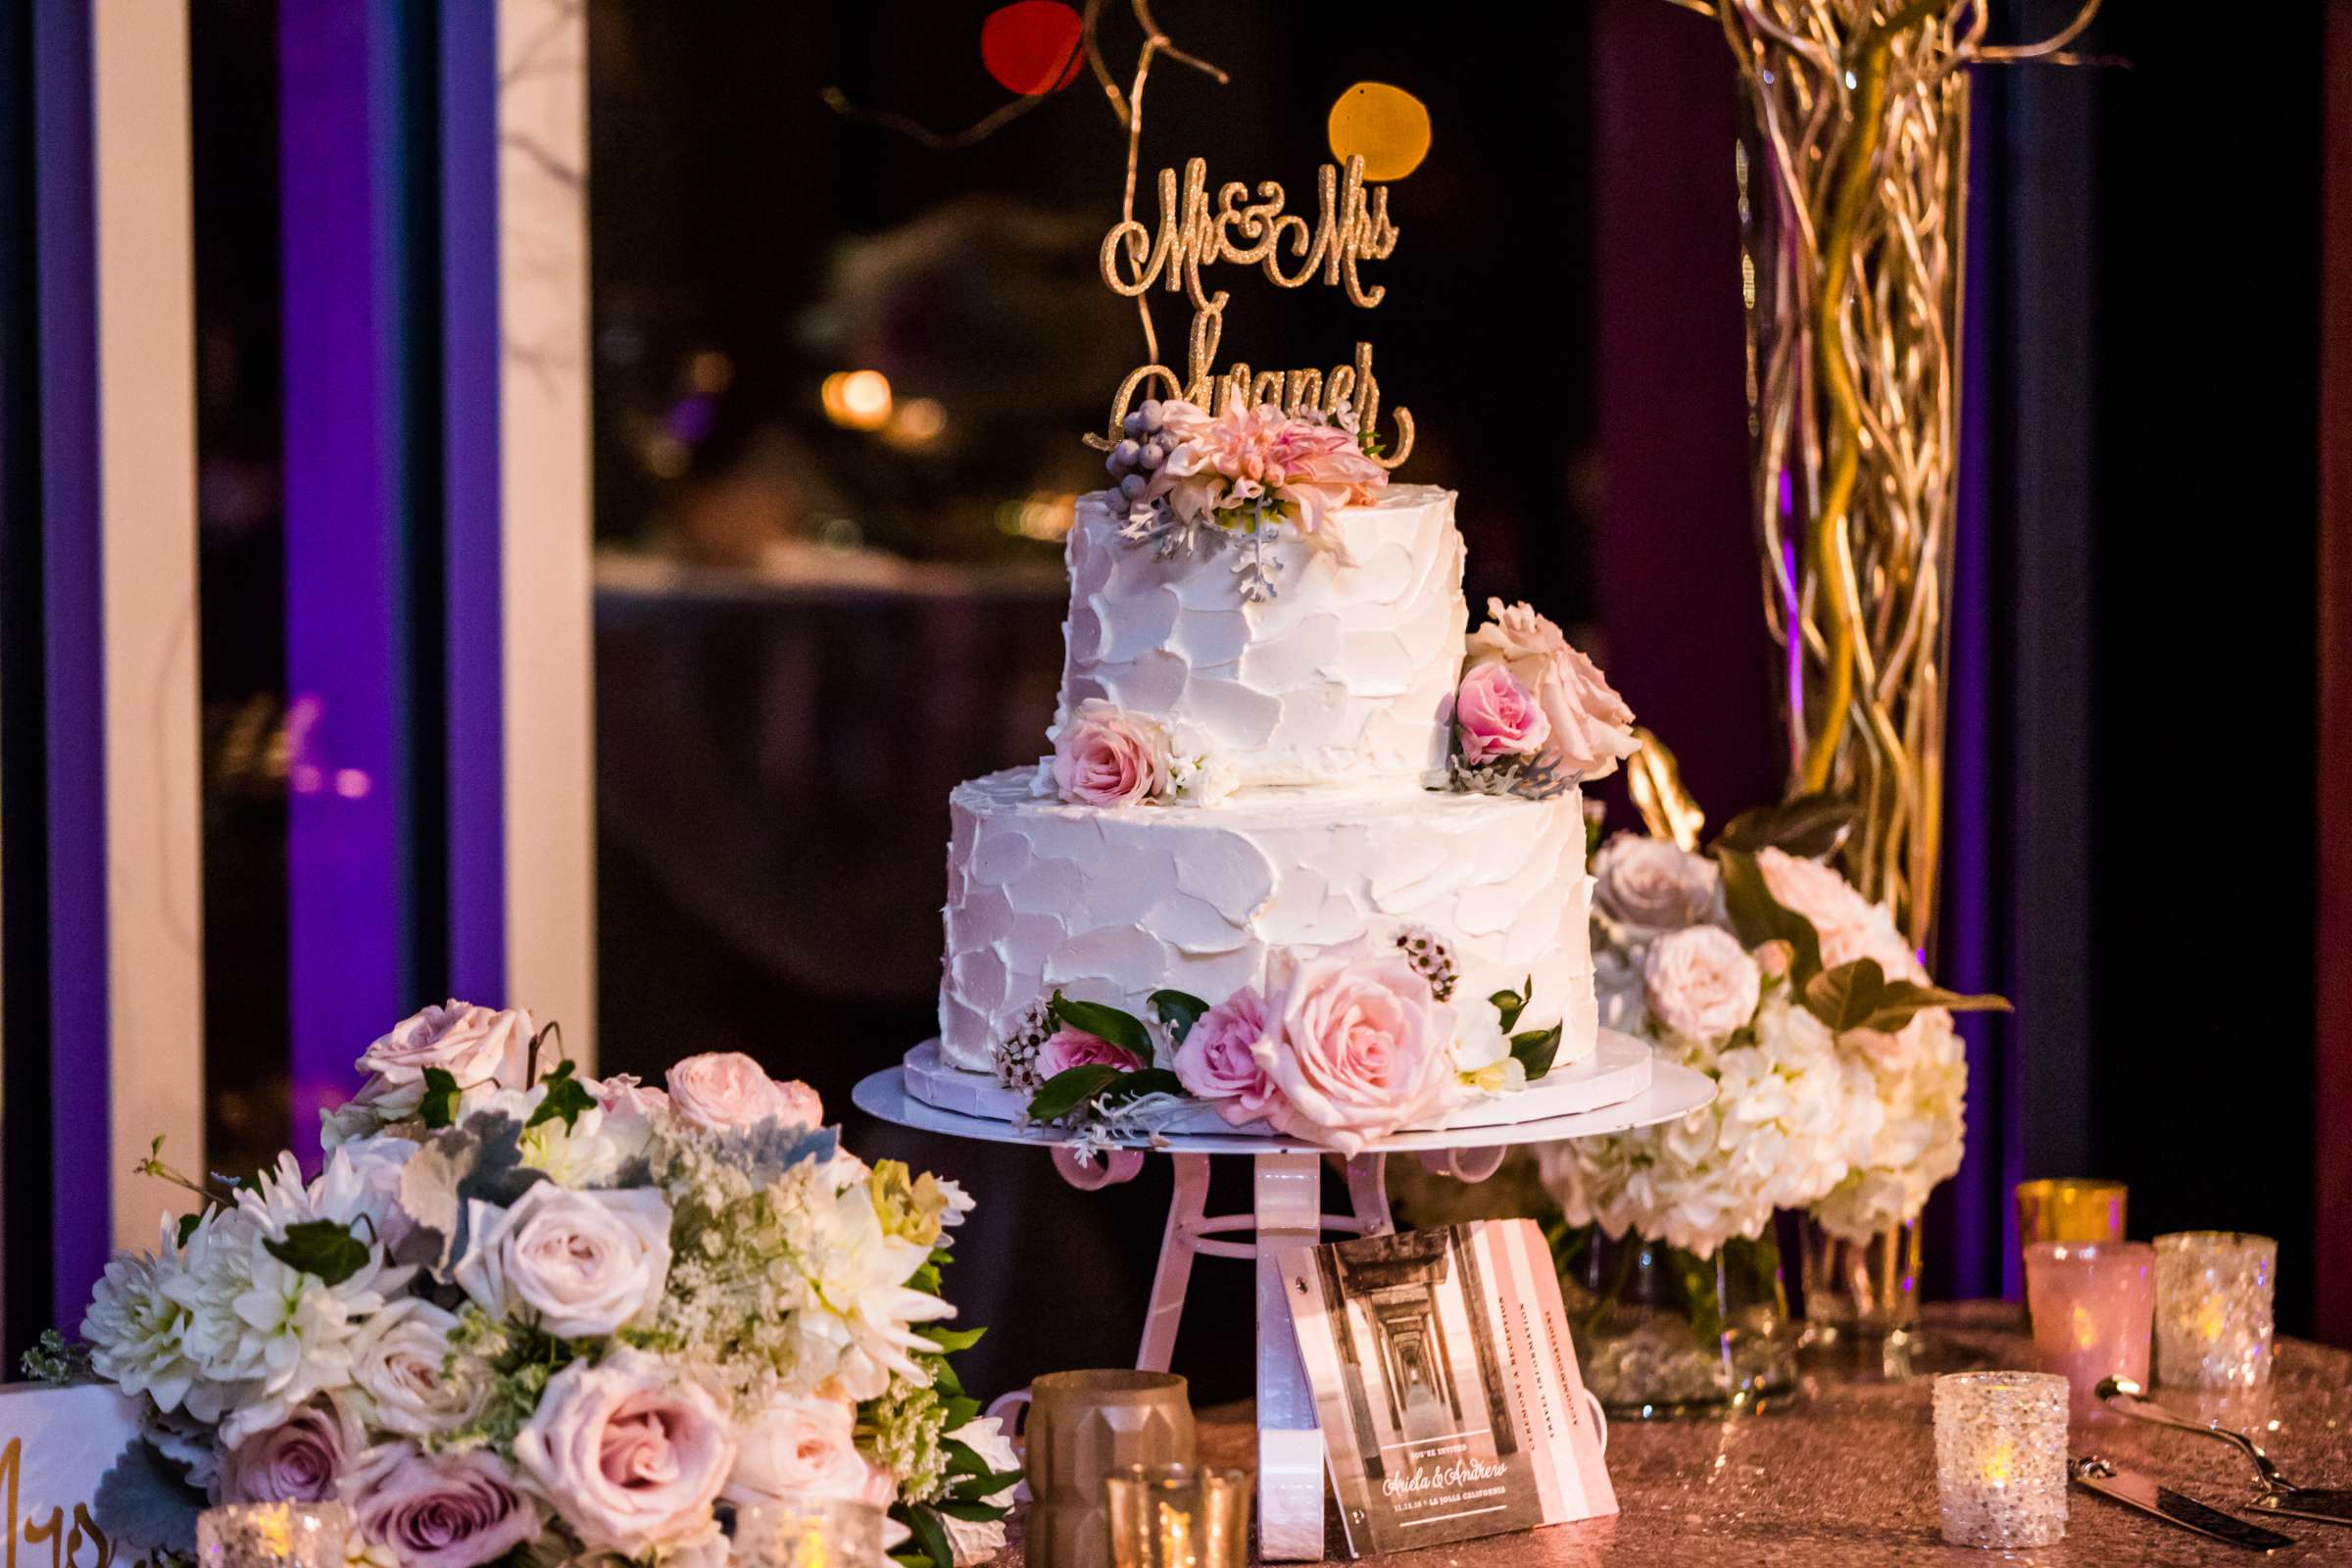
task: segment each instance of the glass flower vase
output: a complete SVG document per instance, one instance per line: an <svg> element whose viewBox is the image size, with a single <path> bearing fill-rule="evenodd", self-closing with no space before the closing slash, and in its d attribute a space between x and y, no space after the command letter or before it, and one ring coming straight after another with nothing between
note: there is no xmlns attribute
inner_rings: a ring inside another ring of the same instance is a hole
<svg viewBox="0 0 2352 1568"><path fill-rule="evenodd" d="M1717 1415L1756 1405L1794 1387L1794 1349L1777 1246L1770 1236L1752 1242L1736 1238L1705 1255L1632 1235L1612 1240L1595 1225L1569 1231L1556 1250L1567 1312L1585 1381L1613 1417L1645 1418Z"/></svg>
<svg viewBox="0 0 2352 1568"><path fill-rule="evenodd" d="M1919 1279L1922 1256L1921 1229L1916 1219L1861 1238L1834 1234L1808 1213L1801 1222L1800 1284L1805 1321L1801 1347L1807 1368L1857 1381L1892 1380L1912 1376L1919 1349Z"/></svg>

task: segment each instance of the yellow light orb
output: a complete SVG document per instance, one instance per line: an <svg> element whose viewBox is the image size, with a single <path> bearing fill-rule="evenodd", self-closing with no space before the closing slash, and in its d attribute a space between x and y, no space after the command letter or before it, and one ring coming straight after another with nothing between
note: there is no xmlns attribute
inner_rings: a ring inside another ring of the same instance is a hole
<svg viewBox="0 0 2352 1568"><path fill-rule="evenodd" d="M1364 179L1376 183L1400 180L1414 172L1429 152L1432 138L1431 122L1426 106L1408 91L1386 83L1362 81L1348 88L1333 103L1328 122L1329 142L1334 156L1343 164L1350 157L1359 156L1364 160Z"/></svg>
<svg viewBox="0 0 2352 1568"><path fill-rule="evenodd" d="M878 370L860 369L836 372L826 377L820 389L820 399L827 417L843 427L861 430L877 430L889 420L893 406L893 394L887 377Z"/></svg>

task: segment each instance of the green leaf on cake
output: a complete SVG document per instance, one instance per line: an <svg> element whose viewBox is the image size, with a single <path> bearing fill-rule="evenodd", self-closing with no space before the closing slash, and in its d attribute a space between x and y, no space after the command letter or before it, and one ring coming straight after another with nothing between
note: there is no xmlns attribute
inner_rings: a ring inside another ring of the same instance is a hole
<svg viewBox="0 0 2352 1568"><path fill-rule="evenodd" d="M1133 1054L1141 1060L1149 1060L1152 1054L1150 1037L1142 1021L1127 1012L1102 1004L1074 1001L1056 991L1051 1001L1050 1012L1059 1023L1104 1040Z"/></svg>
<svg viewBox="0 0 2352 1568"><path fill-rule="evenodd" d="M1029 1102L1027 1114L1032 1121L1045 1122L1060 1119L1091 1101L1113 1082L1125 1075L1121 1068L1103 1063L1093 1063L1070 1068L1054 1075L1040 1088Z"/></svg>
<svg viewBox="0 0 2352 1568"><path fill-rule="evenodd" d="M1520 991L1502 990L1490 996L1490 1003L1497 1009L1500 1029L1506 1034L1513 1030L1526 1006L1533 998L1532 974L1525 980Z"/></svg>
<svg viewBox="0 0 2352 1568"><path fill-rule="evenodd" d="M1166 1069L1146 1068L1124 1074L1104 1090L1099 1098L1104 1105L1114 1105L1154 1094L1183 1095L1184 1089L1176 1074Z"/></svg>
<svg viewBox="0 0 2352 1568"><path fill-rule="evenodd" d="M1528 1081L1533 1082L1542 1079L1551 1069L1563 1037L1563 1026L1556 1024L1546 1030L1524 1032L1511 1036L1511 1055L1522 1064Z"/></svg>
<svg viewBox="0 0 2352 1568"><path fill-rule="evenodd" d="M1792 949L1791 983L1801 994L1822 968L1819 938L1810 922L1774 899L1752 853L1719 845L1715 853L1720 866L1727 911L1740 942L1751 950L1771 940L1786 941Z"/></svg>
<svg viewBox="0 0 2352 1568"><path fill-rule="evenodd" d="M1728 849L1750 855L1769 846L1803 858L1823 858L1838 850L1849 834L1857 813L1854 801L1826 792L1814 792L1775 804L1754 808L1732 818L1709 847L1717 852Z"/></svg>
<svg viewBox="0 0 2352 1568"><path fill-rule="evenodd" d="M1197 997L1170 988L1152 992L1150 1000L1156 1015L1169 1030L1175 1044L1182 1046L1196 1022L1210 1008L1208 1004Z"/></svg>
<svg viewBox="0 0 2352 1568"><path fill-rule="evenodd" d="M345 1226L331 1220L315 1220L289 1225L283 1239L265 1239L264 1246L269 1254L290 1267L315 1276L331 1288L345 1282L368 1262L372 1250Z"/></svg>
<svg viewBox="0 0 2352 1568"><path fill-rule="evenodd" d="M1862 1029L1890 1033L1899 1030L1921 1011L1936 1006L1955 1011L2009 1010L2010 1004L1998 996L1961 994L1905 979L1887 980L1881 965L1873 958L1863 957L1814 975L1803 987L1804 1005L1835 1032Z"/></svg>

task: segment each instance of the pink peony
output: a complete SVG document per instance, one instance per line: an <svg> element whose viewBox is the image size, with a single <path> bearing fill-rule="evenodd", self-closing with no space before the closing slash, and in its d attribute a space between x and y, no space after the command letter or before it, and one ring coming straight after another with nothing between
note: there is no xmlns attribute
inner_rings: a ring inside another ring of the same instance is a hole
<svg viewBox="0 0 2352 1568"><path fill-rule="evenodd" d="M542 1526L538 1508L523 1493L504 1462L487 1449L432 1454L398 1447L368 1477L357 1503L356 1522L368 1541L389 1548L402 1568L477 1568L539 1537Z"/></svg>
<svg viewBox="0 0 2352 1568"><path fill-rule="evenodd" d="M1039 1046L1035 1060L1035 1070L1040 1079L1049 1079L1060 1072L1082 1065L1106 1064L1129 1070L1140 1068L1145 1064L1131 1052L1106 1040L1065 1024Z"/></svg>
<svg viewBox="0 0 2352 1568"><path fill-rule="evenodd" d="M818 1111L815 1096L803 1085L785 1085L772 1080L754 1058L739 1053L708 1053L684 1058L669 1069L665 1079L670 1111L681 1121L708 1132L745 1131L769 1121L795 1122Z"/></svg>
<svg viewBox="0 0 2352 1568"><path fill-rule="evenodd" d="M1463 678L1457 694L1455 715L1463 760L1473 764L1539 752L1550 735L1550 723L1531 693L1502 662L1475 665Z"/></svg>
<svg viewBox="0 0 2352 1568"><path fill-rule="evenodd" d="M222 1461L220 1478L221 1500L229 1502L317 1501L336 1499L339 1486L361 1446L362 1434L352 1414L337 1400L323 1397L296 1409L281 1424L253 1434L229 1449Z"/></svg>
<svg viewBox="0 0 2352 1568"><path fill-rule="evenodd" d="M1603 777L1639 748L1631 732L1635 715L1589 658L1568 643L1558 626L1523 603L1505 606L1499 599L1489 599L1489 621L1468 639L1467 650L1472 666L1501 662L1535 696L1550 728L1543 757L1562 770L1587 780Z"/></svg>
<svg viewBox="0 0 2352 1568"><path fill-rule="evenodd" d="M740 1507L808 1499L866 1500L876 1490L877 1470L859 1452L855 1442L856 1411L848 1401L778 1394L740 1432L736 1463L721 1496Z"/></svg>
<svg viewBox="0 0 2352 1568"><path fill-rule="evenodd" d="M711 1508L734 1466L737 1448L727 1419L710 1394L653 1354L623 1346L610 1351L600 1362L574 1361L550 1380L533 1416L513 1441L517 1462L586 1547L634 1557L707 1542L716 1528Z"/></svg>
<svg viewBox="0 0 2352 1568"><path fill-rule="evenodd" d="M1101 807L1138 806L1165 792L1170 769L1166 744L1155 726L1097 698L1081 702L1075 714L1056 726L1051 737L1054 748L1050 766L1056 790L1065 802Z"/></svg>
<svg viewBox="0 0 2352 1568"><path fill-rule="evenodd" d="M1210 1103L1229 1124L1239 1126L1267 1117L1279 1095L1252 1051L1266 1034L1267 1004L1255 988L1244 987L1198 1018L1174 1056L1174 1069L1188 1094Z"/></svg>
<svg viewBox="0 0 2352 1568"><path fill-rule="evenodd" d="M1426 980L1394 946L1362 945L1294 961L1268 1004L1272 1026L1252 1052L1281 1098L1268 1106L1269 1121L1282 1132L1327 1145L1352 1157L1367 1143L1448 1109L1460 1095L1452 1054L1457 1021L1452 1008L1435 999Z"/></svg>
<svg viewBox="0 0 2352 1568"><path fill-rule="evenodd" d="M1644 995L1651 1014L1670 1031L1693 1040L1719 1043L1751 1021L1760 999L1762 975L1759 967L1733 935L1713 925L1695 925L1660 937L1649 946L1642 960Z"/></svg>

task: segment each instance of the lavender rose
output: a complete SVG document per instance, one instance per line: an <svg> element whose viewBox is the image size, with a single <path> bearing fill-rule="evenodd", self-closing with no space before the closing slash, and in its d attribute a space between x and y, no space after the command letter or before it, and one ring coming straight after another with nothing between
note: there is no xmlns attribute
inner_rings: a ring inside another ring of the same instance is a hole
<svg viewBox="0 0 2352 1568"><path fill-rule="evenodd" d="M520 1089L529 1077L529 1052L534 1030L530 1013L521 1009L494 1009L453 1000L441 1005L428 1006L395 1026L357 1059L357 1068L373 1076L359 1097L384 1121L415 1110L423 1098L423 1072L436 1068L450 1073L461 1090L492 1084Z"/></svg>
<svg viewBox="0 0 2352 1568"><path fill-rule="evenodd" d="M1603 777L1639 748L1631 732L1634 714L1590 659L1568 643L1558 626L1523 603L1505 606L1499 599L1489 599L1490 620L1467 640L1471 667L1499 662L1536 697L1551 731L1542 756L1562 770L1588 780Z"/></svg>
<svg viewBox="0 0 2352 1568"><path fill-rule="evenodd" d="M1538 753L1550 737L1550 723L1532 692L1501 662L1476 664L1461 680L1454 707L1462 760L1474 765L1496 760Z"/></svg>
<svg viewBox="0 0 2352 1568"><path fill-rule="evenodd" d="M1252 1052L1282 1099L1269 1106L1269 1119L1278 1130L1324 1144L1352 1157L1368 1142L1445 1110L1459 1096L1452 1054L1457 1020L1451 1007L1435 1000L1426 980L1394 946L1364 945L1331 950L1292 963L1268 1005L1273 1025Z"/></svg>
<svg viewBox="0 0 2352 1568"><path fill-rule="evenodd" d="M740 1507L807 1499L868 1500L876 1489L878 1472L856 1448L854 1407L847 1401L779 1394L739 1433L736 1462L721 1496ZM881 1486L888 1488L888 1475L880 1475Z"/></svg>
<svg viewBox="0 0 2352 1568"><path fill-rule="evenodd" d="M1174 1057L1174 1069L1188 1094L1210 1103L1228 1123L1237 1127L1266 1117L1279 1094L1251 1050L1267 1031L1267 1004L1254 987L1244 987L1203 1013L1194 1024Z"/></svg>
<svg viewBox="0 0 2352 1568"><path fill-rule="evenodd" d="M1602 846L1592 864L1594 909L1623 928L1626 941L1638 943L1669 931L1717 921L1721 877L1713 860L1685 851L1671 841L1629 832L1616 834Z"/></svg>
<svg viewBox="0 0 2352 1568"><path fill-rule="evenodd" d="M597 1337L648 1322L659 1308L670 1262L671 1206L658 1189L580 1191L542 1181L505 1210L479 1200L470 1200L467 1248L452 1274L456 1283L494 1319L516 1305L532 1311L546 1332L563 1339Z"/></svg>
<svg viewBox="0 0 2352 1568"><path fill-rule="evenodd" d="M221 1500L235 1502L317 1501L335 1500L341 1483L359 1451L364 1437L353 1414L339 1401L328 1396L297 1408L280 1424L252 1434L227 1451L221 1465L220 1480Z"/></svg>
<svg viewBox="0 0 2352 1568"><path fill-rule="evenodd" d="M1099 807L1138 806L1165 792L1170 778L1166 743L1155 726L1101 699L1089 699L1052 732L1051 774L1063 801Z"/></svg>
<svg viewBox="0 0 2352 1568"><path fill-rule="evenodd" d="M768 1121L799 1122L813 1126L822 1122L821 1103L806 1084L776 1082L751 1057L739 1053L710 1053L684 1058L670 1068L665 1077L669 1108L679 1120L707 1132L746 1131Z"/></svg>
<svg viewBox="0 0 2352 1568"><path fill-rule="evenodd" d="M369 1474L356 1508L356 1521L368 1540L389 1548L403 1568L477 1568L539 1537L541 1514L501 1460L486 1448L439 1455L395 1448L396 1458Z"/></svg>
<svg viewBox="0 0 2352 1568"><path fill-rule="evenodd" d="M735 1464L737 1445L713 1396L650 1353L622 1346L594 1365L577 1360L551 1379L533 1416L514 1440L515 1459L585 1546L640 1558L656 1547L674 1549L706 1542L716 1530L711 1508Z"/></svg>
<svg viewBox="0 0 2352 1568"><path fill-rule="evenodd" d="M1642 959L1643 990L1650 1013L1668 1030L1690 1039L1711 1042L1724 1040L1752 1020L1761 995L1761 970L1734 936L1718 927L1702 924L1667 934L1651 944Z"/></svg>

